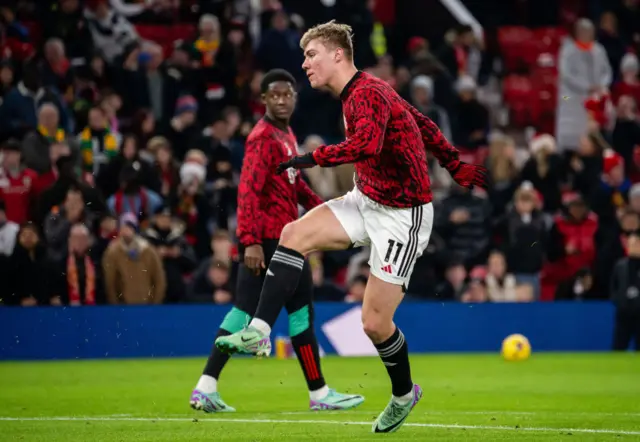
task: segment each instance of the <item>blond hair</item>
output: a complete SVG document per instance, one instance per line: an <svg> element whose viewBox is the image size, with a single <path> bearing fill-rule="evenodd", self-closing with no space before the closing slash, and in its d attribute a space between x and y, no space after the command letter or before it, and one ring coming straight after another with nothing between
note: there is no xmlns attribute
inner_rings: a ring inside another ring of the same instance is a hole
<svg viewBox="0 0 640 442"><path fill-rule="evenodd" d="M319 39L326 46L331 46L333 50L337 47L342 48L348 60L353 60L352 28L349 25L337 23L334 19L326 23L317 25L305 32L300 41L300 46L303 50L312 40Z"/></svg>

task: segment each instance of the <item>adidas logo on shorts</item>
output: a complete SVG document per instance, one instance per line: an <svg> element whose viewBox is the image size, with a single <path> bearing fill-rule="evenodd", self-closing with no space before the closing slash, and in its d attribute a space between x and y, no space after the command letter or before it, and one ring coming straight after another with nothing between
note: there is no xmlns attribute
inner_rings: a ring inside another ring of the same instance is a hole
<svg viewBox="0 0 640 442"><path fill-rule="evenodd" d="M388 265L384 266L380 269L383 271L390 274L392 273L392 267L391 265Z"/></svg>

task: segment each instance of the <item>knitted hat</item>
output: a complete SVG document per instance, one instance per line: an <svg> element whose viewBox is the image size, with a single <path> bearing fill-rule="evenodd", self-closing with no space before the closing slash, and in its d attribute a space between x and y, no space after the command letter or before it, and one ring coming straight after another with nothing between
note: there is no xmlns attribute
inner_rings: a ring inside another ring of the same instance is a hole
<svg viewBox="0 0 640 442"><path fill-rule="evenodd" d="M189 95L184 95L186 96L182 96L177 100L175 114L179 115L185 112L191 111L192 112L197 112L198 108L198 105L196 100L193 96Z"/></svg>
<svg viewBox="0 0 640 442"><path fill-rule="evenodd" d="M552 135L548 134L539 134L532 138L529 144L529 148L532 155L534 155L542 149L546 147L549 150L553 152L556 150L556 140Z"/></svg>
<svg viewBox="0 0 640 442"><path fill-rule="evenodd" d="M180 168L179 174L180 178L182 184L187 184L191 183L196 180L200 182L204 182L206 175L206 170L203 165L191 162L183 164Z"/></svg>
<svg viewBox="0 0 640 442"><path fill-rule="evenodd" d="M119 224L122 226L126 225L136 231L138 230L139 224L136 215L130 212L129 212L122 214L119 220Z"/></svg>
<svg viewBox="0 0 640 442"><path fill-rule="evenodd" d="M606 149L603 154L603 172L608 175L612 170L618 166L624 165L624 161L623 157L613 150L611 149Z"/></svg>

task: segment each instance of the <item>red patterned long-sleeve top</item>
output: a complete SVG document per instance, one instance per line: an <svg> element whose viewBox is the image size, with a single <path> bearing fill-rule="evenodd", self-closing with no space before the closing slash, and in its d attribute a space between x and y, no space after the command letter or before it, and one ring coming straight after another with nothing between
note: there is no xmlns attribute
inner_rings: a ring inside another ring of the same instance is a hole
<svg viewBox="0 0 640 442"><path fill-rule="evenodd" d="M288 161L291 157L298 154L296 138L292 130L264 117L259 121L250 134L245 145L245 154L241 172L238 197L237 234L240 244L247 246L261 243L263 239L279 239L284 226L298 218L298 204L302 205L306 210L310 210L323 202L310 188L301 176L300 171L291 169L281 174L276 174L276 168L282 162Z"/></svg>
<svg viewBox="0 0 640 442"><path fill-rule="evenodd" d="M319 166L328 167L346 163L355 163L356 183L361 192L373 200L386 206L402 208L418 206L431 202L432 196L427 166L426 150L430 151L446 169L450 169L458 161L459 153L449 142L432 120L422 114L398 95L387 83L367 73L357 72L343 90L341 96L347 137L344 142L334 145L320 146L312 155Z"/></svg>

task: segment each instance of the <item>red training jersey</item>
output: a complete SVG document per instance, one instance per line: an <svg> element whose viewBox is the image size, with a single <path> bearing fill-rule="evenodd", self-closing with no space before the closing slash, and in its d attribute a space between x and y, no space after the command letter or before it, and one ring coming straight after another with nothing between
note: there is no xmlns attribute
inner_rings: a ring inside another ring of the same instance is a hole
<svg viewBox="0 0 640 442"><path fill-rule="evenodd" d="M360 191L371 199L385 206L404 208L419 206L431 202L432 196L425 149L430 151L444 167L458 159L459 153L446 139L435 123L404 100L385 82L369 74L358 71L345 87L340 96L342 102L347 140L339 144L319 147L313 154L315 160L321 167L331 167L346 163L355 163L356 185Z"/></svg>
<svg viewBox="0 0 640 442"><path fill-rule="evenodd" d="M0 198L5 202L5 210L7 219L20 225L30 220L29 212L31 208L32 199L34 196L34 185L38 175L36 172L30 169L24 169L14 175L4 169L0 169Z"/></svg>
<svg viewBox="0 0 640 442"><path fill-rule="evenodd" d="M255 126L247 139L238 192L237 235L240 243L246 247L255 244L261 244L263 239L279 239L284 226L298 218L298 204L309 210L323 202L310 188L302 178L299 171L292 168L281 174L276 174L276 169L279 164L298 154L296 137L289 127L278 127L278 123L264 117Z"/></svg>

